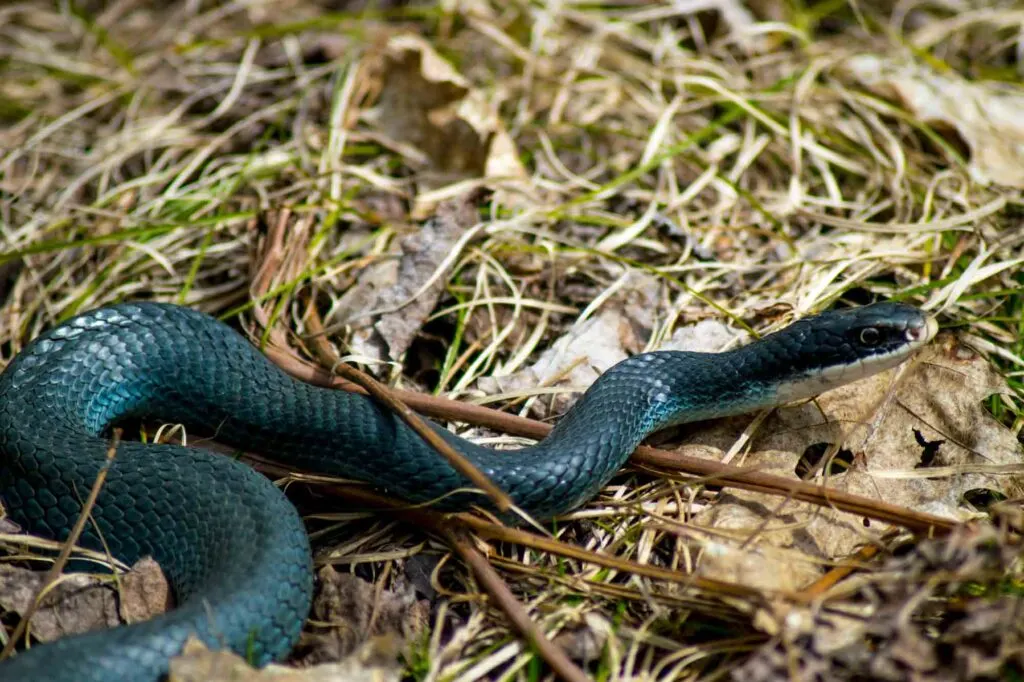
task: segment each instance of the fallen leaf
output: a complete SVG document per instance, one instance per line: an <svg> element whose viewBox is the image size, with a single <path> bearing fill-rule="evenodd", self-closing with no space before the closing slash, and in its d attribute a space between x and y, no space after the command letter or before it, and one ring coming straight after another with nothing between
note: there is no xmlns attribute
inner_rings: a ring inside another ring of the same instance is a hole
<svg viewBox="0 0 1024 682"><path fill-rule="evenodd" d="M172 658L167 682L397 682L401 677L401 667L398 662L399 651L387 637L370 640L356 653L341 662L316 665L305 668L295 668L278 665L269 665L261 669L252 668L243 658L232 652L223 650L210 651L198 639L190 639L179 656Z"/></svg>
<svg viewBox="0 0 1024 682"><path fill-rule="evenodd" d="M333 312L329 323L333 326L339 324L351 327L350 351L356 355L373 360L397 360L401 358L436 305L446 285L448 272L455 262L451 257L457 244L478 221L474 192L440 204L435 215L416 232L401 240L394 259L386 259L368 267L341 299Z"/></svg>
<svg viewBox="0 0 1024 682"><path fill-rule="evenodd" d="M37 640L47 642L66 636L143 620L163 612L171 606L169 589L166 579L156 562L149 558L143 558L119 578L122 588L120 599L115 583L111 580L83 573L69 573L62 576L54 587L48 591L41 604L32 617L30 633ZM0 564L0 610L13 612L22 617L31 606L45 578L45 572Z"/></svg>
<svg viewBox="0 0 1024 682"><path fill-rule="evenodd" d="M69 574L61 579L47 596L32 618L30 633L39 641L48 642L67 635L78 634L92 630L116 626L119 622L114 591L107 586L101 584L96 577L83 574ZM45 573L7 565L0 565L0 608L5 611L12 611L21 616L27 613L42 585Z"/></svg>
<svg viewBox="0 0 1024 682"><path fill-rule="evenodd" d="M387 137L399 144L391 145L405 153L407 161L415 167L425 167L453 175L457 178L494 177L526 179L527 174L511 137L505 129L491 96L475 88L423 38L408 33L390 38L385 47L381 90L376 105L363 115ZM424 215L431 207L419 205L416 215Z"/></svg>
<svg viewBox="0 0 1024 682"><path fill-rule="evenodd" d="M424 600L419 600L411 586L403 590L378 590L375 585L349 573L338 572L329 564L318 571L319 588L311 609L311 620L319 624L315 633L306 633L303 638L300 660L305 664L339 661L343 660L371 641L393 641L398 648L404 642L416 638L428 624L429 604Z"/></svg>
<svg viewBox="0 0 1024 682"><path fill-rule="evenodd" d="M863 84L882 96L897 99L913 113L914 117L938 128L953 128L970 148L969 172L976 181L983 184L994 183L1024 189L1024 121L1019 114L1024 108L1024 91L1017 85L988 82L971 82L951 73L939 73L914 61L890 61L874 55L858 55L847 60L844 67Z"/></svg>
<svg viewBox="0 0 1024 682"><path fill-rule="evenodd" d="M899 368L829 392L808 404L778 409L762 423L750 442L750 454L737 464L796 479L795 469L804 451L819 443L839 443L855 454L853 463L847 472L830 474L826 484L835 489L961 521L978 515L964 504L964 492L982 488L1013 498L1020 495L1021 474L1007 475L1024 462L1021 446L1012 433L986 412L982 401L993 393L1010 390L988 362L947 334L921 352L889 402L885 399ZM695 515L687 531L704 549L699 566L700 574L761 588L799 590L821 575L833 560L847 556L866 541L877 537L888 528L844 513L774 496L729 489L720 494L719 501ZM722 420L689 435L682 453L721 459L751 417ZM934 469L919 466L924 450L917 437L920 432L929 440L946 439L934 457Z"/></svg>
<svg viewBox="0 0 1024 682"><path fill-rule="evenodd" d="M158 563L150 557L145 557L132 566L129 572L120 577L120 616L125 623L135 623L144 621L173 608L173 598L169 584Z"/></svg>
<svg viewBox="0 0 1024 682"><path fill-rule="evenodd" d="M656 277L630 270L615 294L595 313L582 322L575 325L541 354L533 365L517 372L503 376L499 373L478 379L477 386L488 395L526 391L537 387L564 386L577 392L559 394L554 398L553 411L560 413L579 397L579 393L591 384L604 372L627 357L642 350L643 340L654 325L653 313L661 286Z"/></svg>
<svg viewBox="0 0 1024 682"><path fill-rule="evenodd" d="M732 679L739 681L808 679L825 680L927 680L933 682L1004 679L1006 672L1024 666L1024 600L1005 587L1019 572L1019 549L1016 538L989 524L958 527L949 537L918 542L906 552L887 558L881 566L847 581L831 603L835 608L823 609L818 606L797 606L783 599L769 604L754 618L759 627L771 635L771 639L733 671Z"/></svg>
<svg viewBox="0 0 1024 682"><path fill-rule="evenodd" d="M673 332L672 336L659 346L659 350L669 350L699 352L719 352L735 346L739 340L747 338L749 334L744 331L728 325L720 320L714 319L700 320L694 324L681 327Z"/></svg>

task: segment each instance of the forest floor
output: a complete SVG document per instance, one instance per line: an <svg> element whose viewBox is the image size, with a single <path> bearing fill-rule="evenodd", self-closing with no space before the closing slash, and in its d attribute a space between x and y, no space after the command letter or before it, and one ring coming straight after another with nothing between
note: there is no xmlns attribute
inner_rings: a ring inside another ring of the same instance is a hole
<svg viewBox="0 0 1024 682"><path fill-rule="evenodd" d="M603 370L631 354L662 348L721 352L819 310L889 299L910 303L937 317L943 332L914 362L799 406L678 429L639 453L598 497L555 523L509 529L481 515L446 520L428 511L373 513L359 491L253 459L282 483L308 520L323 586L295 665L344 660L348 673L423 680L534 679L1024 679L1020 552L1024 362L1024 13L1010 1L951 10L942 3L537 2L333 3L305 0L159 3L125 2L17 3L0 7L0 368L37 334L75 313L128 298L172 301L215 314L259 342L290 372L327 382L340 359L360 365L464 437L501 447L533 442ZM2 533L10 564L29 551L22 535ZM21 610L0 591L0 612Z"/></svg>

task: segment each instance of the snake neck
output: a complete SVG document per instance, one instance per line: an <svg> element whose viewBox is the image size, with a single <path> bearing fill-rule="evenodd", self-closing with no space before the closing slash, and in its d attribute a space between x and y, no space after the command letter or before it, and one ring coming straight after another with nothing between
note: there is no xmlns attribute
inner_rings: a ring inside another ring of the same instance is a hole
<svg viewBox="0 0 1024 682"><path fill-rule="evenodd" d="M558 424L550 436L568 444L584 438L592 431L615 434L608 442L615 448L630 451L651 434L668 426L753 412L786 403L811 398L831 389L900 364L913 348L930 338L935 329L895 352L859 359L844 334L847 327L834 318L826 323L812 319L800 320L784 330L737 349L721 353L659 351L637 355L614 366L599 378ZM606 405L617 405L615 410L607 409Z"/></svg>
<svg viewBox="0 0 1024 682"><path fill-rule="evenodd" d="M571 470L583 467L593 484L579 489L575 497L561 500L558 509L569 509L596 493L646 437L662 428L677 424L739 414L775 405L779 401L771 379L779 369L745 347L725 354L711 354L669 351L646 353L621 362L602 375L564 416L544 441L520 453L538 461L559 462ZM583 458L579 453L590 453L590 457Z"/></svg>
<svg viewBox="0 0 1024 682"><path fill-rule="evenodd" d="M623 441L614 446L630 450L656 431L674 425L740 414L774 406L787 397L780 394L778 378L787 370L785 353L774 363L767 360L772 357L762 345L753 353L750 346L719 354L675 351L656 351L635 356L616 365L599 378L556 426L551 436L570 443L595 429L623 435ZM601 405L621 405L615 411L594 409Z"/></svg>

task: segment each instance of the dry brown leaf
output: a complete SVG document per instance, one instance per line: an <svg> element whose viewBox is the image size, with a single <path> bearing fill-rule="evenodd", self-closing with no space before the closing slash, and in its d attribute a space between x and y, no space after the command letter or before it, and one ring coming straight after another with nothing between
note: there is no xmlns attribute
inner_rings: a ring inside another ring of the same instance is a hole
<svg viewBox="0 0 1024 682"><path fill-rule="evenodd" d="M133 566L131 570L120 578L120 615L125 623L134 623L144 621L173 607L173 599L169 584L158 563L150 557L145 557Z"/></svg>
<svg viewBox="0 0 1024 682"><path fill-rule="evenodd" d="M984 471L984 467L1021 465L1024 460L1017 438L983 409L984 398L1009 389L988 362L947 334L920 353L919 362L904 376L892 401L885 401L897 369L827 393L813 403L780 409L764 421L752 440L751 453L738 463L796 479L795 468L806 448L839 440L854 456L852 467L844 473L829 475L828 486L843 491L958 520L968 519L975 514L962 503L965 491L984 488L1012 497L1020 494L1022 472ZM718 502L696 515L687 532L705 547L698 570L704 575L763 588L800 589L819 576L833 560L847 556L867 540L877 538L886 528L846 514L776 497L730 489L723 492ZM721 422L692 435L682 451L699 456L719 457L732 446L744 422L739 419ZM927 441L943 441L929 466L923 466L920 437Z"/></svg>
<svg viewBox="0 0 1024 682"><path fill-rule="evenodd" d="M138 622L163 612L171 606L169 589L166 579L156 562L149 558L143 558L121 577L121 600L114 582L86 574L76 573L64 575L43 599L42 604L32 617L30 633L37 640L47 642L69 635L118 626L126 622ZM27 612L36 596L45 576L44 572L36 571L0 564L0 611L11 611L21 615Z"/></svg>
<svg viewBox="0 0 1024 682"><path fill-rule="evenodd" d="M385 590L378 591L377 586L351 574L339 572L329 565L320 569L318 576L319 591L314 599L311 611L311 619L319 625L316 634L304 634L302 647L304 651L301 657L303 664L343 661L369 642L393 641L397 645L415 638L426 627L429 616L429 604L424 600L418 600L413 587L401 591Z"/></svg>
<svg viewBox="0 0 1024 682"><path fill-rule="evenodd" d="M514 143L500 119L496 104L487 93L472 88L469 82L425 40L418 36L406 34L392 37L385 46L383 82L377 105L364 115L404 153L413 166L425 167L461 178L510 178L523 179L527 177ZM427 215L432 206L421 205L413 212L417 216Z"/></svg>
<svg viewBox="0 0 1024 682"><path fill-rule="evenodd" d="M355 355L374 360L399 360L407 350L444 291L447 273L453 262L445 263L466 231L478 222L473 192L441 204L435 215L416 232L401 240L396 259L383 260L366 268L357 281L340 300L333 314L331 324L349 324L353 330L349 348ZM382 313L378 319L366 313Z"/></svg>
<svg viewBox="0 0 1024 682"><path fill-rule="evenodd" d="M64 577L45 599L33 617L30 631L33 637L41 641L52 641L66 635L77 634L91 630L116 626L119 622L114 591L94 577L82 574L72 574ZM22 615L27 612L40 588L45 574L40 572L8 565L0 565L0 609Z"/></svg>
<svg viewBox="0 0 1024 682"><path fill-rule="evenodd" d="M1008 670L1019 669L1024 661L1024 621L1021 617L1024 601L1006 587L1006 576L1016 573L1020 549L998 530L999 523L958 527L950 536L916 543L906 552L889 558L875 570L856 576L841 588L846 598L839 609L799 606L782 599L770 604L756 616L757 626L772 635L770 641L733 671L732 679L745 682L802 679L829 680L925 680L932 682L1004 679Z"/></svg>
<svg viewBox="0 0 1024 682"><path fill-rule="evenodd" d="M512 392L556 385L566 386L575 389L584 389L591 384L605 371L615 364L642 350L644 341L654 324L653 313L656 309L660 284L656 277L631 271L617 292L594 314L572 328L542 353L532 366L505 376L498 374L478 379L478 387L489 395ZM556 412L563 412L579 395L567 393L556 396L554 407Z"/></svg>
<svg viewBox="0 0 1024 682"><path fill-rule="evenodd" d="M1024 121L1020 114L1024 107L1024 89L1005 83L970 82L954 74L940 73L915 62L897 62L873 55L859 55L847 60L844 67L865 85L881 95L898 99L918 118L938 128L953 128L969 147L971 153L968 168L973 178L981 184L994 183L1024 189Z"/></svg>
<svg viewBox="0 0 1024 682"><path fill-rule="evenodd" d="M389 682L400 680L401 667L397 663L399 649L386 637L379 637L369 642L357 653L340 662L313 666L306 668L294 668L277 665L270 665L258 670L250 666L238 655L225 650L210 651L200 641L193 639L186 643L183 653L170 661L169 682Z"/></svg>
<svg viewBox="0 0 1024 682"><path fill-rule="evenodd" d="M717 319L700 320L694 324L681 327L674 331L671 337L659 345L659 350L668 350L698 352L721 352L736 345L739 340L747 338L748 334Z"/></svg>
<svg viewBox="0 0 1024 682"><path fill-rule="evenodd" d="M534 388L557 385L583 391L609 368L628 357L644 350L644 339L648 337L655 324L654 312L658 310L661 285L657 277L631 270L615 294L594 314L572 328L541 354L533 365L509 375L495 374L478 379L478 387L489 395L527 391ZM675 330L672 336L661 344L658 349L703 352L718 352L729 346L742 333L716 320L704 320ZM563 393L556 396L553 412L562 413L579 397L580 393Z"/></svg>

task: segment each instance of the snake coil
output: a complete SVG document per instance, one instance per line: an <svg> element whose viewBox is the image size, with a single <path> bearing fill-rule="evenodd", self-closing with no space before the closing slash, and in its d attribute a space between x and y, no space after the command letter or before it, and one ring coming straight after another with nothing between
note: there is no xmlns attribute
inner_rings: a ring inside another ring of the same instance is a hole
<svg viewBox="0 0 1024 682"><path fill-rule="evenodd" d="M445 496L468 483L397 418L363 396L313 387L288 377L233 330L205 314L165 303L124 303L84 313L47 332L28 345L0 375L0 496L11 518L31 532L60 540L65 539L106 456L108 427L127 418L154 417L216 435L216 440L306 469L363 480L416 503L443 498L450 509L481 500L469 492ZM195 634L212 647L226 646L263 664L288 654L308 612L313 586L309 543L301 518L279 489L244 464L197 448L122 442L80 543L129 563L153 555L170 579L179 607L147 622L69 637L21 653L0 664L0 679L24 682L149 682L162 676L188 636ZM438 432L532 515L542 520L569 510L596 495L649 433L672 424L746 412L805 397L898 364L933 335L935 324L914 308L886 303L809 317L747 346L721 354L657 352L635 356L614 366L593 385L541 443L516 451L498 452L466 441L437 426Z"/></svg>

